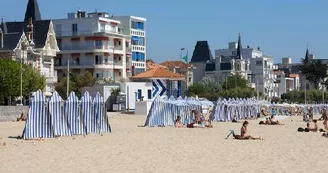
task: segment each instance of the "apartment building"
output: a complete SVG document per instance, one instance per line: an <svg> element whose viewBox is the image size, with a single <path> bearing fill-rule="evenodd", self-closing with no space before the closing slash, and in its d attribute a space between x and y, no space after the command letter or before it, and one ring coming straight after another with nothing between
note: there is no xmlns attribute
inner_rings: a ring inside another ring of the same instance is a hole
<svg viewBox="0 0 328 173"><path fill-rule="evenodd" d="M119 27L124 28L122 31L125 34L131 36L132 61L132 75L135 75L140 73L146 71L146 61L147 57L146 50L146 18L134 16L113 16L112 19L120 21Z"/></svg>
<svg viewBox="0 0 328 173"><path fill-rule="evenodd" d="M78 11L75 13L68 13L68 14L66 19L59 19L53 20L59 48L61 51L59 55L57 55L55 62L55 68L58 72L58 75L62 75L67 72L69 66L70 72L82 75L87 71L91 73L100 81L114 81L124 80L128 77L132 76L131 61L132 52L131 51L131 42L130 44L131 37L123 32L124 28L120 26L121 22L117 20L112 19L108 13L102 12L93 12L88 14L84 11Z"/></svg>

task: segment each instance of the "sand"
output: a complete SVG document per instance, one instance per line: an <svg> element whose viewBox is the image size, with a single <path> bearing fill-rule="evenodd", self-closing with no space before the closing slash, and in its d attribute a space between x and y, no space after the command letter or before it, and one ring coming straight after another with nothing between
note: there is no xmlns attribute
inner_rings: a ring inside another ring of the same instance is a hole
<svg viewBox="0 0 328 173"><path fill-rule="evenodd" d="M305 126L300 117L293 117L283 120L286 126L260 126L257 121L250 121L249 129L251 134L264 137L265 141L239 141L225 138L230 129L234 129L239 132L241 124L225 123L214 123L214 129L190 129L158 128L136 127L143 124L146 116L126 115L118 114L110 118L113 133L102 135L91 135L84 137L73 137L57 139L48 139L41 141L24 141L9 137L21 134L24 124L14 122L0 123L0 173L13 173L17 172L32 173L72 172L85 173L101 172L140 173L165 172L169 173L178 172L200 172L204 173L211 172L289 172L326 172L328 168L328 138L321 137L321 133L300 133L295 130L301 126ZM319 128L323 127L322 122L319 122Z"/></svg>

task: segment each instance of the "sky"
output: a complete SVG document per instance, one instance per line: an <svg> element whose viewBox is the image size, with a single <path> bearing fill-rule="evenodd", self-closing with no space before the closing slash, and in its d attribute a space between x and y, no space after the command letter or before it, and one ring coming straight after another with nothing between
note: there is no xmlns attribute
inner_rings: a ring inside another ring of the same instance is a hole
<svg viewBox="0 0 328 173"><path fill-rule="evenodd" d="M66 18L68 12L74 12L79 9L91 12L95 10L107 12L112 15L133 15L147 18L146 28L147 46L147 58L160 62L167 60L179 60L181 47L188 49L190 59L197 41L207 40L214 57L214 49L228 48L228 41L236 41L239 33L241 33L243 47L250 46L255 48L260 47L264 54L269 55L274 57L275 62L280 62L282 57L292 57L293 62L299 62L300 58L305 56L307 46L310 52L315 54L316 58L328 58L326 51L328 47L328 24L327 20L328 12L327 8L328 4L328 0L216 0L165 0L163 1L155 0L56 0L38 0L41 13L43 19L51 19ZM23 20L27 3L27 0L1 0L0 7L0 17L7 21L19 21Z"/></svg>

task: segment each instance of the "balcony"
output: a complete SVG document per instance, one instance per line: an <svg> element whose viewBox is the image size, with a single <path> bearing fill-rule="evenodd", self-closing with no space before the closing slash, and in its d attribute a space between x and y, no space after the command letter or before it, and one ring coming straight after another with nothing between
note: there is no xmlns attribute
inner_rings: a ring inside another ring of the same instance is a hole
<svg viewBox="0 0 328 173"><path fill-rule="evenodd" d="M46 49L42 51L42 52L43 57L51 57L51 58L56 56L57 52L56 50L52 49Z"/></svg>
<svg viewBox="0 0 328 173"><path fill-rule="evenodd" d="M145 31L135 29L131 29L131 30L130 34L136 36L138 36L145 37Z"/></svg>
<svg viewBox="0 0 328 173"><path fill-rule="evenodd" d="M132 46L132 51L140 51L145 52L145 46L133 45Z"/></svg>

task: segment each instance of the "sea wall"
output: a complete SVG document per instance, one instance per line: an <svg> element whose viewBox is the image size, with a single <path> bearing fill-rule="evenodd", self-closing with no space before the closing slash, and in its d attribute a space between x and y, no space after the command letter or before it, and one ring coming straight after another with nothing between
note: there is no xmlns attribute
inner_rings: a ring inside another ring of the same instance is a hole
<svg viewBox="0 0 328 173"><path fill-rule="evenodd" d="M21 113L24 113L26 116L28 112L28 106L0 106L0 122L9 121L14 121L18 118L20 117Z"/></svg>

